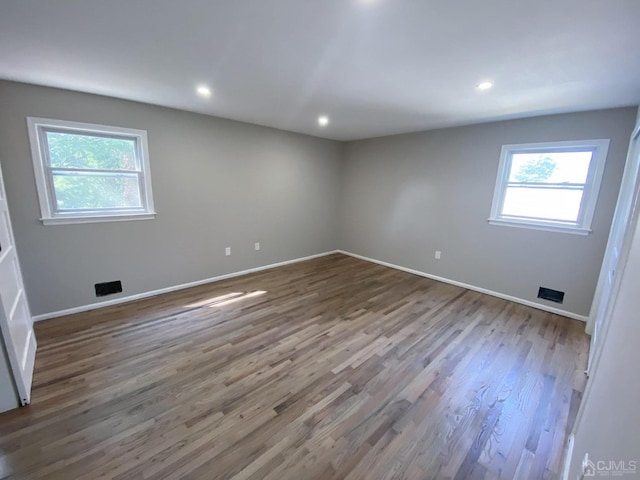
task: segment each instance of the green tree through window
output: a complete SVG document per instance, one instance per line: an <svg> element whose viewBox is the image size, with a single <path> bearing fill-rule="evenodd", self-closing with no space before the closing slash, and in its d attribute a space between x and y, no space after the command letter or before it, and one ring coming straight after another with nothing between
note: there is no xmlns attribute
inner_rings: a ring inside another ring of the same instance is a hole
<svg viewBox="0 0 640 480"><path fill-rule="evenodd" d="M542 183L548 181L556 167L556 162L551 157L540 155L538 158L530 160L520 166L519 170L514 176L515 180L524 183Z"/></svg>
<svg viewBox="0 0 640 480"><path fill-rule="evenodd" d="M58 209L87 209L137 207L141 205L137 175L133 173L138 170L136 163L136 149L135 140L54 132L47 132L47 140L57 203ZM133 174L126 174L129 170Z"/></svg>

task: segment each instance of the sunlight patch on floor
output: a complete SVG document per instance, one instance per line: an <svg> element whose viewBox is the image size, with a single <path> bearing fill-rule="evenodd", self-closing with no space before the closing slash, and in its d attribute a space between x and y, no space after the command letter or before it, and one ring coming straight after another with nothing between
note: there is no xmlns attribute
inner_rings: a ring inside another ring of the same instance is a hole
<svg viewBox="0 0 640 480"><path fill-rule="evenodd" d="M243 300L256 297L267 293L266 291L258 290L259 291L247 292L235 292L206 299L186 305L187 308L210 307L218 307L223 306Z"/></svg>

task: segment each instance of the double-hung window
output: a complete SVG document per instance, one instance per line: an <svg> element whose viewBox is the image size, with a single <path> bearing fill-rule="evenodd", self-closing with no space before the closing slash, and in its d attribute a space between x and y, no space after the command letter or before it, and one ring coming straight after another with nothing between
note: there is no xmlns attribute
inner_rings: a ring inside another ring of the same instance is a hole
<svg viewBox="0 0 640 480"><path fill-rule="evenodd" d="M146 131L99 125L29 117L27 120L41 211L41 220L46 224L148 219L155 217L151 186Z"/></svg>
<svg viewBox="0 0 640 480"><path fill-rule="evenodd" d="M493 224L533 228L586 235L590 232L610 140L589 140L585 141L559 142L503 146L489 222Z"/></svg>

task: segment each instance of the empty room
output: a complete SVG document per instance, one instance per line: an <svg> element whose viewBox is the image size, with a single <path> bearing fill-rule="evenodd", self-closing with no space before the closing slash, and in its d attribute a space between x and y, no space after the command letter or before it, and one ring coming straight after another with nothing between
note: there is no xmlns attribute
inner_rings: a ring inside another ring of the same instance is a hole
<svg viewBox="0 0 640 480"><path fill-rule="evenodd" d="M555 2L395 0L75 1L3 0L0 4L0 480L270 479L525 479L640 478L640 348L640 54L640 1L560 0Z"/></svg>

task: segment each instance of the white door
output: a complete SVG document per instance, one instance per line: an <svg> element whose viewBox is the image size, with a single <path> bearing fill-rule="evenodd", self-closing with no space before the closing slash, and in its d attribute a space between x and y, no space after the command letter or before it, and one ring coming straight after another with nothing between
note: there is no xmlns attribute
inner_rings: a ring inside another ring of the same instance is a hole
<svg viewBox="0 0 640 480"><path fill-rule="evenodd" d="M33 321L30 313L24 288L13 236L1 170L0 171L0 328L6 348L18 393L22 405L29 404L36 349L36 341L33 329Z"/></svg>
<svg viewBox="0 0 640 480"><path fill-rule="evenodd" d="M640 126L634 130L631 141L616 208L611 228L608 242L591 310L587 331L591 336L591 345L587 373L592 371L597 359L607 319L615 302L615 296L617 291L621 268L626 261L631 233L629 227L635 211L639 206L638 201L638 195L640 191L640 178L639 174L640 166Z"/></svg>

